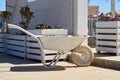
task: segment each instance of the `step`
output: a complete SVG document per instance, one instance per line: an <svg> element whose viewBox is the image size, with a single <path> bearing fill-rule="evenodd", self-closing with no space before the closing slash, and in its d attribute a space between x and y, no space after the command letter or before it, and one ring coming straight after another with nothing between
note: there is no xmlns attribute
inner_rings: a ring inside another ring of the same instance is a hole
<svg viewBox="0 0 120 80"><path fill-rule="evenodd" d="M117 69L118 70L119 69L120 71L120 56L115 56L115 54L110 53L112 54L106 53L99 53L101 54L96 53L95 56L94 60L92 64L93 66L97 66L106 68Z"/></svg>

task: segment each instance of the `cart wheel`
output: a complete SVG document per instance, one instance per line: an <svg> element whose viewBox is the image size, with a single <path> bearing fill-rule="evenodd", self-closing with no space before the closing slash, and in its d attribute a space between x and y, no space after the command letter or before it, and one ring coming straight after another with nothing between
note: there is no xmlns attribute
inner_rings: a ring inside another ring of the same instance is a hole
<svg viewBox="0 0 120 80"><path fill-rule="evenodd" d="M73 61L71 62L77 65L77 66L84 67L89 66L92 62L94 58L94 56L93 52L92 52L90 47L86 46L81 46L79 47L73 51L69 57L70 61Z"/></svg>

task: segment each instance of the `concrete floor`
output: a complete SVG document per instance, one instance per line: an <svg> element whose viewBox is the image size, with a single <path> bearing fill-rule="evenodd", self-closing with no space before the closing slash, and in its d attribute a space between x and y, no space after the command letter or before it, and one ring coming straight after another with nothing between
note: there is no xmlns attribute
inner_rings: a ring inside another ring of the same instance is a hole
<svg viewBox="0 0 120 80"><path fill-rule="evenodd" d="M120 80L120 72L119 70L115 70L103 68L91 66L87 67L77 67L73 64L72 64L65 62L58 62L57 66L52 70L48 70L43 68L42 64L38 63L40 62L34 61L30 61L19 58L14 57L6 55L0 55L0 80Z"/></svg>

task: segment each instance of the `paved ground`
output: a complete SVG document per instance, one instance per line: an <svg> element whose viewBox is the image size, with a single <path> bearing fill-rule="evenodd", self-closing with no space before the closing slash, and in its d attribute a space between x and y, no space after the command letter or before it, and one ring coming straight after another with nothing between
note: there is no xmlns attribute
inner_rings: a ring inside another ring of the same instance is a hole
<svg viewBox="0 0 120 80"><path fill-rule="evenodd" d="M120 71L118 70L107 69L98 67L91 66L87 67L76 67L75 65L65 62L59 62L55 68L56 69L51 70L47 70L43 68L41 64L35 61L29 61L14 57L5 55L0 55L0 80L120 80Z"/></svg>

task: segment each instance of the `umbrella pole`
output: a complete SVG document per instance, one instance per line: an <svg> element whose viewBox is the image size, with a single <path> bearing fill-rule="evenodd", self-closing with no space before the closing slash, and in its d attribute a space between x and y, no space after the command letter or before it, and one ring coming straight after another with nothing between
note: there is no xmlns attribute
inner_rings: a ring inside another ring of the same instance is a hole
<svg viewBox="0 0 120 80"><path fill-rule="evenodd" d="M115 0L111 0L111 18L115 18Z"/></svg>

